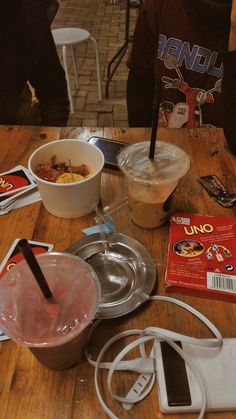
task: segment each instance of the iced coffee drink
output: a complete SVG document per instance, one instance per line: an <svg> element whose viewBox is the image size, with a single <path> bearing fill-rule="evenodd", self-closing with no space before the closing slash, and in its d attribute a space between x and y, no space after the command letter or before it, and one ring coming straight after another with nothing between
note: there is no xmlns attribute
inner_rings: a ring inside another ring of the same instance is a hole
<svg viewBox="0 0 236 419"><path fill-rule="evenodd" d="M165 222L168 217L170 208L170 199L178 184L179 179L183 177L189 169L190 165L190 158L183 150L171 144L159 141L156 146L154 160L149 160L149 142L145 142L137 143L126 147L118 154L118 163L120 168L126 176L128 184L128 191L130 215L132 221L141 228L152 229L160 226Z"/></svg>

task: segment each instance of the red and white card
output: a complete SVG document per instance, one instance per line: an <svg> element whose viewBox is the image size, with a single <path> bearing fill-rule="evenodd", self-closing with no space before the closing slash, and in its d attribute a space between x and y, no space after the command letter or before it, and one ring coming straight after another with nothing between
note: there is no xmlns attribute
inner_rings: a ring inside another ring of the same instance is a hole
<svg viewBox="0 0 236 419"><path fill-rule="evenodd" d="M4 258L0 266L0 279L4 274L4 273L11 269L11 268L24 258L17 245L20 240L18 237L13 243ZM52 250L53 246L52 244L28 240L33 252L35 255L37 254L49 252Z"/></svg>
<svg viewBox="0 0 236 419"><path fill-rule="evenodd" d="M24 167L20 165L13 168L6 172L0 173L0 197L7 196L11 196L20 191L30 186L35 186L35 183L28 170Z"/></svg>
<svg viewBox="0 0 236 419"><path fill-rule="evenodd" d="M18 263L24 258L23 254L20 251L17 245L20 240L19 238L16 238L4 258L0 266L0 280L3 275ZM28 240L34 254L39 254L49 252L53 249L53 245L51 244L40 242ZM9 339L0 328L0 341Z"/></svg>
<svg viewBox="0 0 236 419"><path fill-rule="evenodd" d="M5 214L12 210L23 206L40 200L41 199L35 182L30 173L28 169L23 166L19 165L6 172L0 173L0 215Z"/></svg>

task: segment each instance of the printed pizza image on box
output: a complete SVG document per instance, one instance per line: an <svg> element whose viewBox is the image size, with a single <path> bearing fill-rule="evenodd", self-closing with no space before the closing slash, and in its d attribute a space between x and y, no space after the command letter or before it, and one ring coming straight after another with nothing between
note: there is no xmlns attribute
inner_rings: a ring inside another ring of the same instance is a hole
<svg viewBox="0 0 236 419"><path fill-rule="evenodd" d="M236 302L236 219L232 217L211 216L186 213L176 213L171 217L167 265L165 277L165 287L166 291L177 292L209 298L220 299Z"/></svg>

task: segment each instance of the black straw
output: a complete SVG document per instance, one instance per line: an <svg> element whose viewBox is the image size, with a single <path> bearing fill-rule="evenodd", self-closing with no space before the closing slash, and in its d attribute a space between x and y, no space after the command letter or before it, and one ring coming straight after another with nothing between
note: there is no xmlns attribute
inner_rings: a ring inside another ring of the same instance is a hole
<svg viewBox="0 0 236 419"><path fill-rule="evenodd" d="M156 79L155 81L154 96L153 100L153 104L152 123L152 127L150 143L149 153L149 157L152 161L154 159L157 133L159 115L160 97L160 84Z"/></svg>
<svg viewBox="0 0 236 419"><path fill-rule="evenodd" d="M44 296L44 297L48 299L52 297L52 293L47 283L42 271L34 254L32 250L30 245L26 239L21 239L18 243L17 245L20 250L23 254L25 259L35 278Z"/></svg>

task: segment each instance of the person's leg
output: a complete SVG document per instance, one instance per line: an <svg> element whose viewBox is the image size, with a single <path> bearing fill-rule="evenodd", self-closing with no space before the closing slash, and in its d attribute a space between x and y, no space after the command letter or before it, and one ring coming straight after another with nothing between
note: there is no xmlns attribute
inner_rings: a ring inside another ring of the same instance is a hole
<svg viewBox="0 0 236 419"><path fill-rule="evenodd" d="M39 102L39 107L43 125L54 126L66 126L69 114L69 103L67 89L67 85L64 70L61 64L54 44L52 39L47 47L42 57L33 70L30 75L29 80L30 83L35 90L35 94Z"/></svg>
<svg viewBox="0 0 236 419"><path fill-rule="evenodd" d="M0 81L0 124L11 125L16 123L16 117L17 113L21 100L21 98L24 86L24 83L17 88L15 88L12 86L8 86L7 81L1 83Z"/></svg>
<svg viewBox="0 0 236 419"><path fill-rule="evenodd" d="M128 122L130 127L151 127L152 121L154 86L155 83L153 79L145 79L140 77L136 75L131 72L129 72L127 84L127 102L128 118Z"/></svg>

